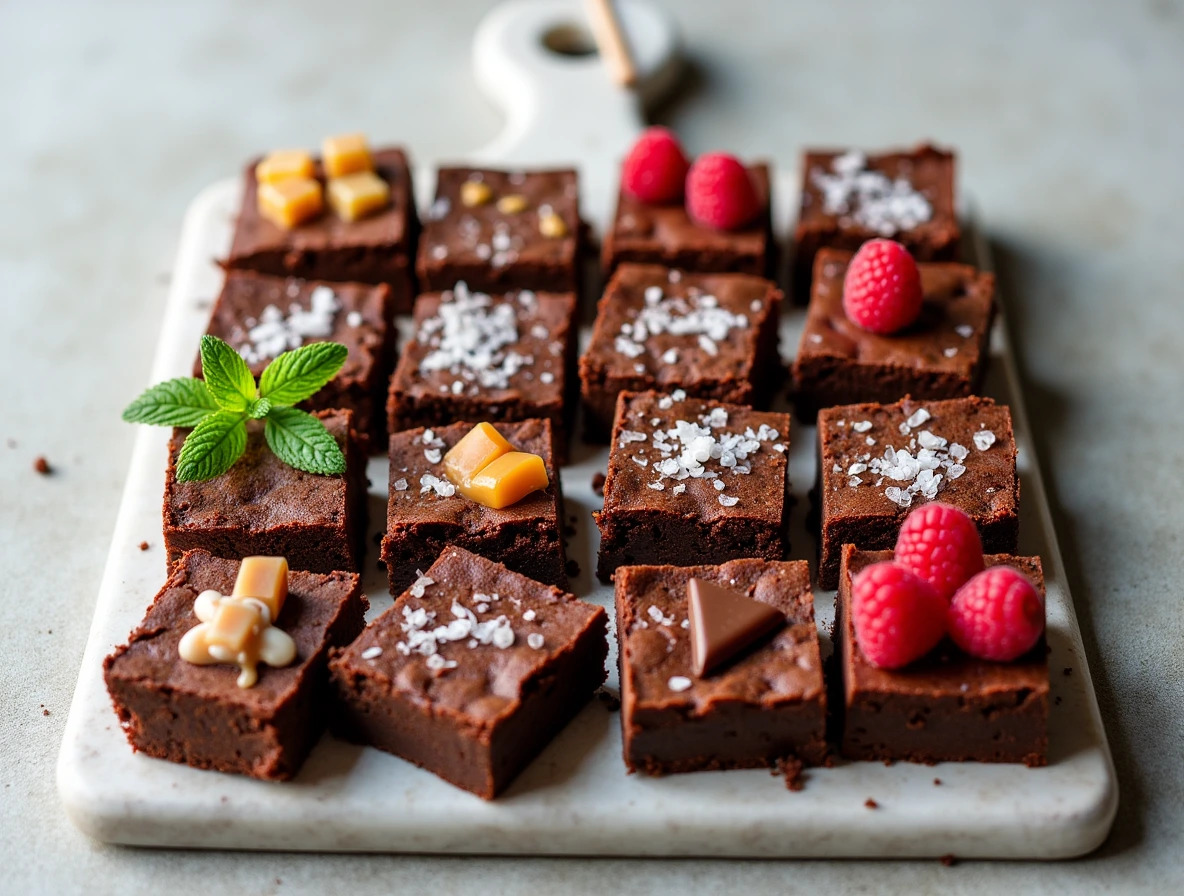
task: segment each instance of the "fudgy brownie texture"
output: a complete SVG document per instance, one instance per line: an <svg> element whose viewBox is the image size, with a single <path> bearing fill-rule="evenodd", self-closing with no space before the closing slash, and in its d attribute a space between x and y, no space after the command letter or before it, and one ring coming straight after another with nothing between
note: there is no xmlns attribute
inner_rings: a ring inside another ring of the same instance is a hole
<svg viewBox="0 0 1184 896"><path fill-rule="evenodd" d="M396 333L390 287L385 284L335 283L274 277L245 271L230 271L215 306L207 332L225 341L243 356L257 379L275 356L308 343L330 341L345 345L349 353L339 373L310 400L299 406L308 410L343 408L353 411L355 428L369 437L371 450L381 450L386 443L386 419L383 409L396 352ZM194 376L201 376L200 357L194 363Z"/></svg>
<svg viewBox="0 0 1184 896"><path fill-rule="evenodd" d="M424 290L435 291L450 289L462 281L475 290L494 293L515 289L578 293L579 287L579 264L583 238L579 209L578 175L573 169L511 171L448 166L438 170L435 201L427 213L416 267ZM467 207L461 197L466 181L480 182L490 189L489 201ZM563 236L547 236L540 229L540 219L555 214L562 222ZM498 203L507 197L521 197L522 208L506 211Z"/></svg>
<svg viewBox="0 0 1184 896"><path fill-rule="evenodd" d="M345 409L315 412L339 444L347 461L344 475L318 475L297 470L281 462L266 444L262 422L249 421L247 446L243 455L227 472L209 481L183 482L176 479L176 463L188 429L175 429L170 444L163 507L163 534L169 564L175 563L184 551L203 549L217 556L236 559L252 555L285 556L292 568L326 573L338 570L359 572L364 555L367 518L365 440L353 429L351 412Z"/></svg>
<svg viewBox="0 0 1184 896"><path fill-rule="evenodd" d="M794 366L795 409L803 419L811 419L823 407L866 402L892 402L906 395L925 400L956 398L977 393L986 366L991 325L995 312L995 276L958 263L921 263L918 267L925 301L917 321L901 332L884 336L864 330L846 316L842 300L844 279L853 253L842 250L822 249L817 253L809 305Z"/></svg>
<svg viewBox="0 0 1184 896"><path fill-rule="evenodd" d="M769 277L774 268L776 256L771 223L770 191L771 169L767 163L757 163L748 167L753 183L762 202L762 211L752 223L736 231L723 231L700 225L690 219L682 202L661 205L645 203L621 190L614 220L603 241L602 262L606 274L611 274L619 264L627 262L651 263L684 270L707 272L737 272Z"/></svg>
<svg viewBox="0 0 1184 896"><path fill-rule="evenodd" d="M902 150L866 155L857 151L811 151L804 153L801 201L794 237L794 301L806 304L816 252L825 247L854 251L863 243L879 236L901 242L918 261L957 260L960 236L955 194L955 154L924 143L911 150Z"/></svg>
<svg viewBox="0 0 1184 896"><path fill-rule="evenodd" d="M328 206L322 215L287 231L259 214L257 202L256 158L246 168L243 201L226 267L230 269L245 269L267 274L317 280L389 284L395 311L409 312L414 295L413 268L418 227L409 167L402 149L386 148L372 153L375 173L389 184L392 202L383 210L353 222L342 220ZM318 160L316 176L324 182L324 173Z"/></svg>
<svg viewBox="0 0 1184 896"><path fill-rule="evenodd" d="M394 606L373 621L355 642L332 658L331 669L338 697L334 730L350 741L368 744L401 757L482 798L491 799L502 792L580 710L606 678L607 618L604 610L457 547L449 547L414 585L396 599Z"/></svg>
<svg viewBox="0 0 1184 896"><path fill-rule="evenodd" d="M418 426L443 426L458 420L488 421L494 424L536 418L550 419L559 463L566 459L567 419L574 404L576 339L574 295L517 290L492 296L468 290L462 283L455 290L419 296L415 308L415 338L406 344L390 384L387 408L391 433Z"/></svg>
<svg viewBox="0 0 1184 896"><path fill-rule="evenodd" d="M121 724L133 748L148 755L197 767L270 779L291 779L326 726L328 691L327 663L329 647L348 644L362 631L368 603L357 575L341 572L324 575L300 571L289 572L288 595L275 625L294 639L297 653L294 663L279 669L260 664L257 683L248 689L236 686L239 670L234 664L197 666L179 657L181 637L200 622L192 609L197 596L208 588L231 594L240 562L213 557L204 551L190 551L181 557L141 623L104 662L104 678Z"/></svg>
<svg viewBox="0 0 1184 896"><path fill-rule="evenodd" d="M382 558L386 565L392 594L397 594L414 581L418 571L428 567L447 545L455 545L500 562L511 569L544 583L567 587L566 562L561 526L563 503L561 485L553 459L551 427L547 419L498 424L497 429L517 450L542 456L550 485L499 511L472 501L450 488L440 459L476 424L463 422L431 430L417 429L396 433L390 440L390 485L386 532L382 542Z"/></svg>
<svg viewBox="0 0 1184 896"><path fill-rule="evenodd" d="M789 488L786 452L789 444L789 415L755 411L750 408L650 392L621 393L618 400L601 511L592 513L602 535L596 575L606 582L620 565L720 563L745 556L780 561L788 548Z"/></svg>
<svg viewBox="0 0 1184 896"><path fill-rule="evenodd" d="M689 396L746 405L765 405L782 377L777 348L778 315L782 294L771 281L753 275L685 273L655 265L624 264L618 267L601 298L589 347L579 362L581 395L586 412L586 435L604 442L610 434L618 394L623 391L683 389Z"/></svg>
<svg viewBox="0 0 1184 896"><path fill-rule="evenodd" d="M1046 642L1043 637L1029 654L1011 663L984 661L966 655L945 640L928 656L902 669L886 670L874 666L863 656L854 633L851 615L851 577L867 566L893 558L890 551L863 552L847 544L843 549L841 581L836 606L836 647L842 675L841 753L848 758L866 760L898 760L928 763L947 761L1019 762L1041 767L1047 763L1049 683ZM1010 565L1020 569L1044 594L1044 582L1040 558L990 554L985 559L987 566Z"/></svg>
<svg viewBox="0 0 1184 896"><path fill-rule="evenodd" d="M851 543L864 550L891 550L910 507L935 499L960 507L974 520L987 553L1014 553L1017 545L1020 486L1016 465L1017 453L1009 408L983 398L970 398L925 402L907 398L891 405L861 404L825 409L818 416L820 451L818 496L821 503L819 583L823 589L837 588L842 545Z"/></svg>
<svg viewBox="0 0 1184 896"><path fill-rule="evenodd" d="M774 767L778 760L793 756L808 764L819 764L826 758L826 697L808 565L805 561L779 562L745 559L710 566L628 566L617 571L615 592L620 665L622 727L625 763L630 770L655 775L704 770ZM688 613L687 584L691 578L703 579L777 608L786 615L787 625L756 644L731 663L701 679L693 675Z"/></svg>

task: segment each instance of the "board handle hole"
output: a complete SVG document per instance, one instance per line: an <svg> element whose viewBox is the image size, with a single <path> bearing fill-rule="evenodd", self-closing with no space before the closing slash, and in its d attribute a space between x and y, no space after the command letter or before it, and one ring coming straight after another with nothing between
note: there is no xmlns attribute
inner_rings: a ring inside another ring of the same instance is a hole
<svg viewBox="0 0 1184 896"><path fill-rule="evenodd" d="M541 37L541 43L548 50L557 55L569 57L585 57L598 54L595 41L588 29L581 25L568 23L554 26L543 33Z"/></svg>

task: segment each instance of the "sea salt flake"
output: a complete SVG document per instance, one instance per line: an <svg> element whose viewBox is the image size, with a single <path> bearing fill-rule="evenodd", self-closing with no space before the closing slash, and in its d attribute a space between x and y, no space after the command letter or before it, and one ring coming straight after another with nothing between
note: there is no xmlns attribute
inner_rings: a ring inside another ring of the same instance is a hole
<svg viewBox="0 0 1184 896"><path fill-rule="evenodd" d="M429 463L436 464L440 463L442 456L441 450L437 448L431 448L429 449L425 449L424 454Z"/></svg>
<svg viewBox="0 0 1184 896"><path fill-rule="evenodd" d="M403 491L407 490L408 486L408 481L404 478L398 478L393 484L394 489L397 491Z"/></svg>
<svg viewBox="0 0 1184 896"><path fill-rule="evenodd" d="M427 587L436 583L433 579L425 575L417 568L416 573L417 578L409 589L409 594L414 597L418 598L422 598Z"/></svg>
<svg viewBox="0 0 1184 896"><path fill-rule="evenodd" d="M361 654L361 658L364 660L371 660L380 657L383 653L383 648L379 646L373 646L364 650Z"/></svg>
<svg viewBox="0 0 1184 896"><path fill-rule="evenodd" d="M543 635L539 633L532 633L527 636L528 647L538 650L543 648L545 643L545 639Z"/></svg>
<svg viewBox="0 0 1184 896"><path fill-rule="evenodd" d="M955 347L950 347L943 350L943 355L947 358L951 358L955 357L958 353L958 349Z"/></svg>
<svg viewBox="0 0 1184 896"><path fill-rule="evenodd" d="M693 683L691 679L684 676L673 676L668 679L667 685L670 690L676 692L682 692L687 690L691 687Z"/></svg>
<svg viewBox="0 0 1184 896"><path fill-rule="evenodd" d="M673 495L679 495L683 494L686 490L686 484L679 484L674 486L671 490Z"/></svg>
<svg viewBox="0 0 1184 896"><path fill-rule="evenodd" d="M858 433L863 433L869 431L872 427L872 422L868 420L864 420L856 422L851 425L852 430Z"/></svg>
<svg viewBox="0 0 1184 896"><path fill-rule="evenodd" d="M739 499L736 497L727 495L722 493L718 495L718 500L721 505L727 507L733 506L737 504Z"/></svg>
<svg viewBox="0 0 1184 896"><path fill-rule="evenodd" d="M981 430L974 433L972 437L975 447L981 451L986 451L995 443L996 439L994 433L988 430Z"/></svg>
<svg viewBox="0 0 1184 896"><path fill-rule="evenodd" d="M964 338L968 338L972 337L974 333L974 328L970 325L966 324L962 324L955 327L955 332L960 336Z"/></svg>
<svg viewBox="0 0 1184 896"><path fill-rule="evenodd" d="M916 428L928 421L931 417L930 413L925 408L919 408L905 421L910 428Z"/></svg>

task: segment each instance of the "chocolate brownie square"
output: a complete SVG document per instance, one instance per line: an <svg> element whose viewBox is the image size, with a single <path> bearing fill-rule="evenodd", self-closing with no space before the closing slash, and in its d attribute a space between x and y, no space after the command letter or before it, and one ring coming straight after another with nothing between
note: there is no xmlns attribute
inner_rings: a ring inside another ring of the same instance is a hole
<svg viewBox="0 0 1184 896"><path fill-rule="evenodd" d="M415 308L415 338L406 344L391 380L387 407L391 433L418 426L439 427L461 419L497 423L542 418L551 420L560 462L565 458L567 416L574 388L576 296L519 290L493 296L468 290L462 283L454 290L419 296Z"/></svg>
<svg viewBox="0 0 1184 896"><path fill-rule="evenodd" d="M617 571L615 588L621 689L624 759L629 770L655 775L706 770L772 767L785 758L796 758L807 764L819 764L826 758L826 695L807 563L742 559L709 566L628 566ZM707 581L772 606L786 615L786 626L741 654L735 661L703 678L693 672L687 588L691 578Z"/></svg>
<svg viewBox="0 0 1184 896"><path fill-rule="evenodd" d="M262 421L249 421L247 446L243 455L228 471L208 481L179 481L176 477L176 464L188 429L175 429L170 443L163 507L163 534L169 564L175 563L185 551L200 549L220 557L238 559L253 555L285 556L292 568L327 573L337 570L359 572L363 558L367 518L365 438L354 430L352 412L344 409L315 412L335 439L346 457L346 473L339 475L320 475L303 472L283 463L267 446Z"/></svg>
<svg viewBox="0 0 1184 896"><path fill-rule="evenodd" d="M391 202L385 209L355 221L345 221L327 208L323 214L288 231L259 214L257 199L256 159L247 166L242 204L228 258L223 265L229 269L245 269L278 276L328 281L350 281L390 285L392 306L399 312L409 312L414 295L413 268L418 224L408 162L401 148L383 148L372 153L375 173L389 184ZM323 170L318 161L316 177L325 181Z"/></svg>
<svg viewBox="0 0 1184 896"><path fill-rule="evenodd" d="M838 587L841 546L852 543L862 550L892 550L901 526L911 507L936 499L963 509L975 522L987 553L1015 553L1017 543L1020 485L1016 467L1017 452L1009 409L988 399L973 397L926 403L909 398L887 405L870 403L829 408L818 413L820 452L818 495L821 503L819 582L824 590Z"/></svg>
<svg viewBox="0 0 1184 896"><path fill-rule="evenodd" d="M789 417L785 414L755 411L747 407L688 398L679 391L667 396L653 392L621 393L618 399L604 490L604 509L592 514L602 534L596 575L607 582L618 567L631 564L686 565L697 562L720 563L747 556L780 561L787 551L790 497L786 454L789 442Z"/></svg>
<svg viewBox="0 0 1184 896"><path fill-rule="evenodd" d="M427 213L416 267L423 289L436 292L451 289L462 281L474 290L495 293L516 289L577 293L579 289L579 265L584 235L580 218L578 174L573 169L509 171L463 167L446 167L438 169L435 201Z"/></svg>
<svg viewBox="0 0 1184 896"><path fill-rule="evenodd" d="M974 394L980 386L987 361L991 326L995 312L995 276L955 262L918 264L924 300L920 318L902 332L884 335L865 330L849 319L843 307L844 279L853 253L825 248L817 253L809 305L794 366L795 408L803 419L812 419L820 408L863 402L892 402L906 395L925 400L955 398Z"/></svg>
<svg viewBox="0 0 1184 896"><path fill-rule="evenodd" d="M309 410L341 408L353 411L355 427L371 439L371 447L380 449L386 442L385 398L397 347L390 288L386 284L334 283L274 277L245 271L230 271L215 305L207 332L229 343L246 360L256 379L277 355L308 343L331 341L347 346L348 355L339 373L309 401L299 406ZM194 376L201 376L200 357L194 363Z"/></svg>
<svg viewBox="0 0 1184 896"><path fill-rule="evenodd" d="M460 494L445 477L442 459L470 430L475 423L457 423L435 429L415 429L396 433L390 439L390 483L386 534L382 541L382 558L386 565L392 594L398 594L432 563L447 545L455 545L501 562L509 568L544 583L567 587L565 550L562 535L562 488L553 459L551 426L548 420L532 420L498 424L497 429L516 450L542 456L550 484L512 505L497 510L472 501Z"/></svg>
<svg viewBox="0 0 1184 896"><path fill-rule="evenodd" d="M808 151L804 157L800 210L794 236L794 301L806 304L816 251L825 247L854 251L863 243L879 236L901 242L918 261L957 260L960 236L955 193L955 154L925 143L911 150L899 150L867 155L857 150L839 151Z"/></svg>
<svg viewBox="0 0 1184 896"><path fill-rule="evenodd" d="M580 710L606 678L607 616L603 609L508 570L500 564L452 546L347 648L334 656L330 666L338 697L335 731L347 739L393 753L484 799L494 799L525 768Z"/></svg>
<svg viewBox="0 0 1184 896"><path fill-rule="evenodd" d="M778 315L782 294L771 281L753 275L685 273L655 265L624 264L618 267L601 298L590 344L579 362L582 395L589 438L607 440L619 392L682 389L692 397L748 405L765 405L782 373L777 350Z"/></svg>
<svg viewBox="0 0 1184 896"><path fill-rule="evenodd" d="M277 780L292 778L324 729L329 695L327 665L329 647L348 644L362 631L368 603L357 575L341 572L324 575L295 570L289 573L287 598L274 624L296 642L296 660L280 668L260 665L254 687L238 687L239 668L233 664L195 665L180 658L179 647L182 637L200 622L193 609L196 596L210 588L229 595L234 587L240 562L216 558L201 550L187 552L180 558L140 624L104 662L104 679L130 746L150 756L202 768Z"/></svg>
<svg viewBox="0 0 1184 896"><path fill-rule="evenodd" d="M841 751L847 758L865 760L898 760L927 763L946 761L1020 762L1032 767L1047 764L1049 684L1046 641L1042 639L1026 656L1007 663L976 659L961 652L952 642L943 641L929 656L895 671L877 668L865 658L856 639L851 614L851 578L870 564L893 559L890 551L866 552L845 544L836 612L837 649L843 680ZM985 556L986 566L1009 565L1020 569L1044 594L1044 581L1040 559L997 554Z"/></svg>

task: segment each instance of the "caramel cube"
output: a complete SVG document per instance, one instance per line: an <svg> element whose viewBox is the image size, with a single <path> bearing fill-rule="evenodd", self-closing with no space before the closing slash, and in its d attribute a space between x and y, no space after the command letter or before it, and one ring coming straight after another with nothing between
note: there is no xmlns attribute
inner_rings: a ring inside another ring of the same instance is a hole
<svg viewBox="0 0 1184 896"><path fill-rule="evenodd" d="M315 167L311 154L302 150L279 150L271 153L258 163L255 170L256 178L259 183L275 183L293 177L312 179L315 174Z"/></svg>
<svg viewBox="0 0 1184 896"><path fill-rule="evenodd" d="M475 426L448 451L443 460L445 475L452 483L459 486L468 482L494 460L514 449L493 425L484 422Z"/></svg>
<svg viewBox="0 0 1184 896"><path fill-rule="evenodd" d="M260 214L281 228L290 229L319 215L324 209L323 191L320 182L311 178L298 178L294 177L272 183L259 183L257 197Z"/></svg>
<svg viewBox="0 0 1184 896"><path fill-rule="evenodd" d="M549 482L543 460L540 456L523 452L511 451L500 456L488 464L465 484L457 484L457 489L469 499L493 509L500 509L516 503L534 491L548 486Z"/></svg>
<svg viewBox="0 0 1184 896"><path fill-rule="evenodd" d="M279 616L288 593L288 577L289 567L285 557L249 556L242 560L233 591L234 597L255 599L266 605L270 613L270 621L274 622Z"/></svg>
<svg viewBox="0 0 1184 896"><path fill-rule="evenodd" d="M390 189L386 181L371 171L364 171L330 179L327 186L328 202L338 216L346 221L355 221L386 207L390 200Z"/></svg>
<svg viewBox="0 0 1184 896"><path fill-rule="evenodd" d="M326 177L335 178L358 172L373 170L373 163L365 136L359 133L326 138L322 145L322 159Z"/></svg>
<svg viewBox="0 0 1184 896"><path fill-rule="evenodd" d="M237 655L244 652L266 624L259 606L245 601L224 599L218 605L216 614L206 634L206 643L212 647L222 647Z"/></svg>

